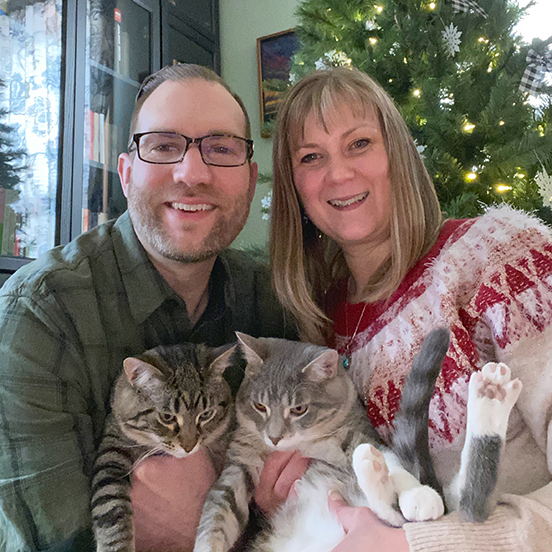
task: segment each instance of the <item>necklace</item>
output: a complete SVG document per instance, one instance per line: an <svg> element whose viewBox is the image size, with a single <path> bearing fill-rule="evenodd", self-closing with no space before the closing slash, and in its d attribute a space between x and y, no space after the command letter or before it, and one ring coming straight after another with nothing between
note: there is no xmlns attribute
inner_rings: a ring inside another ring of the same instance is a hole
<svg viewBox="0 0 552 552"><path fill-rule="evenodd" d="M362 320L364 316L368 304L369 303L365 302L354 331L353 334L348 341L344 358L343 359L343 366L346 371L350 368L352 360L352 355L350 351L352 343L357 334L359 328ZM348 326L348 305L346 305L345 317L346 327L346 334L349 335ZM347 283L347 297L348 295L348 281Z"/></svg>

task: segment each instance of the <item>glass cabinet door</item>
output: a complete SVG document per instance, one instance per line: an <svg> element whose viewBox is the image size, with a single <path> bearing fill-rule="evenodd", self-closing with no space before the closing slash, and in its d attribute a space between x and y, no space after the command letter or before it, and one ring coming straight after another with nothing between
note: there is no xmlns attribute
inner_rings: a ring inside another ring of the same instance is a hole
<svg viewBox="0 0 552 552"><path fill-rule="evenodd" d="M62 0L25 0L16 1L0 0L0 257L35 257L55 245L56 221L56 203L58 183L58 148L60 132L62 41Z"/></svg>
<svg viewBox="0 0 552 552"><path fill-rule="evenodd" d="M120 215L126 208L126 201L122 192L117 172L118 154L127 150L129 125L135 98L142 80L152 72L152 11L144 7L145 3L132 0L87 0L87 6L84 117L84 155L82 189L82 213L81 226L77 233L84 232L103 222Z"/></svg>

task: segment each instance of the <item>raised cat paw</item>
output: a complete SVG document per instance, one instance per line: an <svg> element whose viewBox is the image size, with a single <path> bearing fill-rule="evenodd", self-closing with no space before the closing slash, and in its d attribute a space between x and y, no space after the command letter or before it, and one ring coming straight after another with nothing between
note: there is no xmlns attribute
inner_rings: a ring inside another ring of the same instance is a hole
<svg viewBox="0 0 552 552"><path fill-rule="evenodd" d="M473 435L498 435L503 439L505 438L508 419L512 408L518 399L523 386L520 380L511 378L511 373L507 364L490 362L486 364L479 372L474 372L471 376L469 386L468 409L469 416L468 429Z"/></svg>
<svg viewBox="0 0 552 552"><path fill-rule="evenodd" d="M399 503L400 509L404 517L409 521L425 521L439 519L444 513L444 505L440 495L432 488L428 486L420 486L408 490L402 493L399 497Z"/></svg>
<svg viewBox="0 0 552 552"><path fill-rule="evenodd" d="M392 507L396 500L396 495L392 481L389 476L389 470L384 455L380 451L370 444L361 444L355 450L353 454L352 463L353 469L356 475L359 486L364 493L366 497L369 507L381 518L396 526L401 526L404 522L403 516Z"/></svg>

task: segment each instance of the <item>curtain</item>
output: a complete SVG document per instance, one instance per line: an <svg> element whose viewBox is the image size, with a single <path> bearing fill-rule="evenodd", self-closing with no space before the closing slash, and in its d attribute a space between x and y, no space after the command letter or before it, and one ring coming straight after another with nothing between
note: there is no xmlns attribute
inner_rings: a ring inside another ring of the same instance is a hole
<svg viewBox="0 0 552 552"><path fill-rule="evenodd" d="M19 181L9 190L4 190L0 181L0 220L3 224L0 255L35 257L52 247L55 241L56 213L56 199L58 180L58 148L59 144L62 37L62 0L46 0L38 2L27 2L21 7L22 2L12 2L0 0L0 78L7 86L0 91L0 114L4 108L7 112L2 122L11 129L10 135L16 148L25 152L21 165Z"/></svg>

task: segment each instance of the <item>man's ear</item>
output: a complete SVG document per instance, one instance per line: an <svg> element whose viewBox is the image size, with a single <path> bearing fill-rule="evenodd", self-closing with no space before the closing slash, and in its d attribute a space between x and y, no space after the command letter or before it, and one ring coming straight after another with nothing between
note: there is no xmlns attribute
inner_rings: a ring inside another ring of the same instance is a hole
<svg viewBox="0 0 552 552"><path fill-rule="evenodd" d="M132 168L132 164L129 153L121 153L118 158L118 172L124 196L128 199L128 192L129 184L131 180Z"/></svg>
<svg viewBox="0 0 552 552"><path fill-rule="evenodd" d="M250 201L252 201L255 193L257 178L258 180L258 164L255 162L251 162L250 165Z"/></svg>

